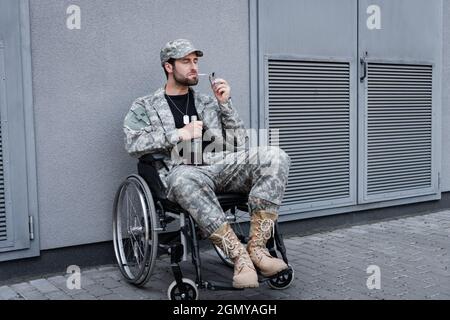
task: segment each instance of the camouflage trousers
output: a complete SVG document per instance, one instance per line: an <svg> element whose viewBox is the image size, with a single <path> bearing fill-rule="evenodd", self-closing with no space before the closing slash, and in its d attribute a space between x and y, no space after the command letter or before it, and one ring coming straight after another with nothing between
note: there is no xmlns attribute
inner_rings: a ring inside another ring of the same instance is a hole
<svg viewBox="0 0 450 320"><path fill-rule="evenodd" d="M216 159L199 166L182 164L173 168L167 177L167 199L177 203L193 217L206 236L210 235L226 221L226 217L216 197L216 193L244 193L250 195L248 204L250 214L258 210L264 210L277 213L282 200L287 182L290 165L290 158L288 154L278 147L270 146L251 148L232 153L225 154L220 161Z"/></svg>

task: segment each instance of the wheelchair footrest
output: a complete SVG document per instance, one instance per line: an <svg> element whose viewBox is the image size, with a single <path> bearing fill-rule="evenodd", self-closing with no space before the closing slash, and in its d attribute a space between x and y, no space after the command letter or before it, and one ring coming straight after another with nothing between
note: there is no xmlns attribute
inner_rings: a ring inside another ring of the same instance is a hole
<svg viewBox="0 0 450 320"><path fill-rule="evenodd" d="M206 289L214 291L225 290L243 290L243 288L234 288L230 283L222 282L216 282L218 281L211 282L205 281L204 284L206 288Z"/></svg>
<svg viewBox="0 0 450 320"><path fill-rule="evenodd" d="M258 272L258 281L259 283L263 283L271 280L272 279L276 279L283 276L289 275L293 273L293 270L291 266L290 265L287 269L283 270L272 276L268 277L263 276Z"/></svg>

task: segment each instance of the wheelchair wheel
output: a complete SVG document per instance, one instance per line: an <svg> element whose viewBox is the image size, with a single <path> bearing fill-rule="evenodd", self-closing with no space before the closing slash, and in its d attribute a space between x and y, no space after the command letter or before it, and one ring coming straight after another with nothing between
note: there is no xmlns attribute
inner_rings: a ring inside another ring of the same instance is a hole
<svg viewBox="0 0 450 320"><path fill-rule="evenodd" d="M294 279L294 269L289 264L290 271L285 273L285 274L278 276L280 277L270 279L268 283L269 287L276 290L283 290L289 287L292 283Z"/></svg>
<svg viewBox="0 0 450 320"><path fill-rule="evenodd" d="M235 216L231 216L231 212L229 218L227 219L230 224L231 227L237 236L241 241L241 242L246 243L247 241L246 234L249 234L247 233L239 222L244 221L243 218L247 213L248 216L248 213L236 212ZM225 265L231 268L234 268L234 264L230 258L219 247L215 245L213 245L214 248L218 256Z"/></svg>
<svg viewBox="0 0 450 320"><path fill-rule="evenodd" d="M120 271L126 280L134 285L141 286L147 282L153 270L156 258L158 245L158 234L156 231L156 212L151 193L144 179L137 175L130 175L120 186L115 197L113 213L113 238L115 254Z"/></svg>
<svg viewBox="0 0 450 320"><path fill-rule="evenodd" d="M185 287L185 291L181 291L180 288L175 281L172 282L167 291L169 300L198 300L199 296L197 287L195 283L191 280L187 278L182 278L182 281Z"/></svg>

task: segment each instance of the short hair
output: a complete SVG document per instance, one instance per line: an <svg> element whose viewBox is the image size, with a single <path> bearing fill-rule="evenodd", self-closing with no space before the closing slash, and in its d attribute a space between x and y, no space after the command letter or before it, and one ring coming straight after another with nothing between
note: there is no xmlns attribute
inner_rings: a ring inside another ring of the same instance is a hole
<svg viewBox="0 0 450 320"><path fill-rule="evenodd" d="M175 59L173 58L171 58L166 62L172 65L174 68L175 64ZM165 68L165 62L163 66L162 66L167 79L168 79L168 73L166 69Z"/></svg>

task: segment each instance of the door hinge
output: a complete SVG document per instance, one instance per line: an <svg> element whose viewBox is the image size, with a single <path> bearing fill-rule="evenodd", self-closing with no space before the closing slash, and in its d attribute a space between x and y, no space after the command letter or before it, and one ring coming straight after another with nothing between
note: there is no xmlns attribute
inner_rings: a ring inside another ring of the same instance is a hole
<svg viewBox="0 0 450 320"><path fill-rule="evenodd" d="M34 221L33 216L29 216L29 230L30 240L34 240Z"/></svg>

